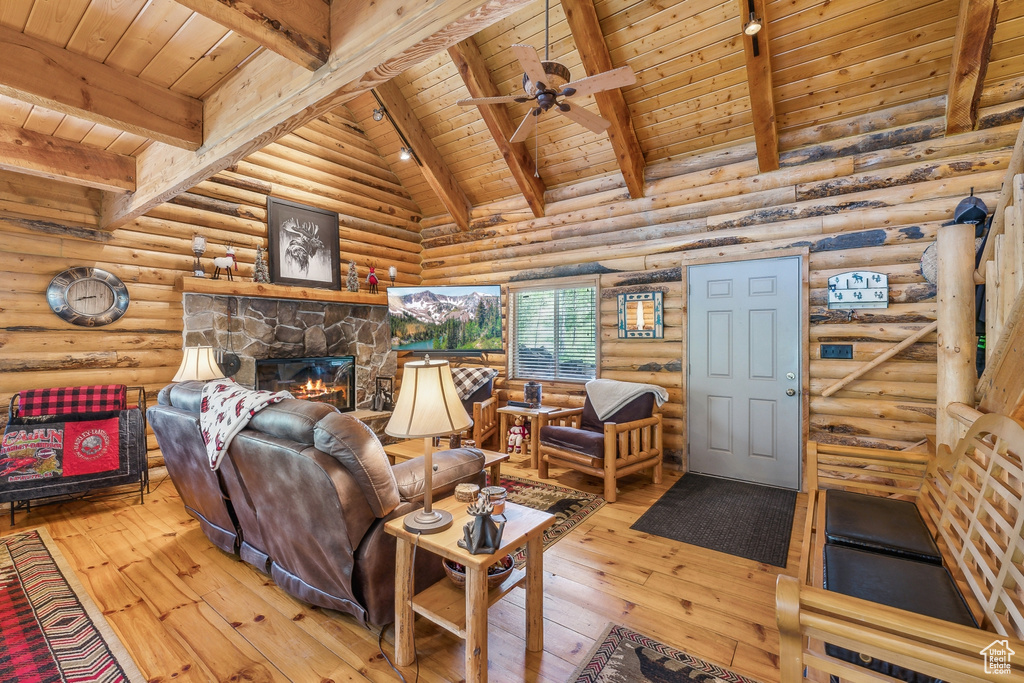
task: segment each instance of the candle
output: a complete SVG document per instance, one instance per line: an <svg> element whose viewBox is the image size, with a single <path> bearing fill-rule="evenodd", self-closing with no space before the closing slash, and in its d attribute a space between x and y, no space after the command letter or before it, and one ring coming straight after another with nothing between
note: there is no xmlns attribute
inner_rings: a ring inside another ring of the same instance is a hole
<svg viewBox="0 0 1024 683"><path fill-rule="evenodd" d="M391 283L394 284L397 274L397 268L393 265L389 267L388 272Z"/></svg>
<svg viewBox="0 0 1024 683"><path fill-rule="evenodd" d="M204 253L206 248L206 238L200 235L194 235L192 242L192 248L194 252L198 255Z"/></svg>

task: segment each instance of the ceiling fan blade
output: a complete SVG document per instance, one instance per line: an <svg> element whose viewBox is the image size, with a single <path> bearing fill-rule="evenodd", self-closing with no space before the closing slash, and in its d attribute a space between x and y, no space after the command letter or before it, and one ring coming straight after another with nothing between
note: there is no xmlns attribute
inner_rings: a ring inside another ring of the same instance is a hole
<svg viewBox="0 0 1024 683"><path fill-rule="evenodd" d="M567 111L557 108L558 113L565 116L589 129L595 133L601 133L611 126L611 122L579 106L573 106Z"/></svg>
<svg viewBox="0 0 1024 683"><path fill-rule="evenodd" d="M498 96L494 97L470 98L459 100L455 103L460 106L469 106L489 104L495 104L508 103L517 101L518 96Z"/></svg>
<svg viewBox="0 0 1024 683"><path fill-rule="evenodd" d="M539 110L534 109L528 112L515 132L510 141L514 143L523 142L527 139L536 127L539 114L535 113Z"/></svg>
<svg viewBox="0 0 1024 683"><path fill-rule="evenodd" d="M530 80L534 83L545 81L547 77L536 51L532 46L519 44L515 44L510 47L513 54L517 59Z"/></svg>
<svg viewBox="0 0 1024 683"><path fill-rule="evenodd" d="M580 79L566 84L562 89L571 88L575 89L574 95L587 95L615 88L631 85L636 82L636 76L631 67L625 66L616 69Z"/></svg>

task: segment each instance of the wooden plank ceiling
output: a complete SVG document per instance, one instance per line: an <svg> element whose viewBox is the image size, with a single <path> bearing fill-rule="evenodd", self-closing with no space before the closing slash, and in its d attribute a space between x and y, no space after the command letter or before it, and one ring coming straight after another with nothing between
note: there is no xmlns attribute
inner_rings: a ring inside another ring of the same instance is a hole
<svg viewBox="0 0 1024 683"><path fill-rule="evenodd" d="M970 23L958 30L959 0L758 0L752 3L764 22L758 53L771 63L748 62L752 39L743 35L748 0L594 0L594 6L612 67L631 66L637 74L637 84L622 88L629 119L623 123L634 131L645 164L755 140L755 120L761 120L757 141L762 170L775 166L762 145L777 145L783 151L808 141L795 131L900 104L955 93L951 105L970 112L975 89L1024 78L1024 0L987 0L997 11L990 51L982 44L992 13L974 10ZM458 106L455 101L472 96L450 54L441 52L394 79L471 205L526 206L524 194L479 110ZM542 116L538 131L525 145L531 163L536 162L542 186L549 189L630 169L621 164L607 134L597 135L550 111ZM522 94L522 71L511 54L511 44L531 44L544 56L544 1L536 1L472 38L498 94ZM402 143L388 120L374 122L371 114L377 104L368 94L349 103L352 111L427 217L446 215L444 204L423 180L414 163L397 160ZM577 45L595 46L570 26L566 11L589 2L550 0L550 55L570 69L574 79L588 75ZM963 31L961 63L986 62L979 73L950 78L957 30ZM530 104L494 105L505 110L513 126L519 125ZM587 110L601 114L593 96L581 99Z"/></svg>
<svg viewBox="0 0 1024 683"><path fill-rule="evenodd" d="M0 169L62 180L105 192L103 226L121 224L330 108L346 104L426 217L453 215L460 228L469 227L470 208L492 203L544 213L544 190L604 175L642 196L645 168L659 161L742 143L756 144L761 169L775 168L777 152L806 142L802 129L907 102L948 95L948 132L970 130L982 89L1024 78L1024 0L550 0L550 56L570 69L573 79L627 64L637 73L636 83L600 97L579 97L581 106L612 121L610 133L595 134L551 110L541 117L537 132L524 144L506 143L531 104L495 105L489 115L455 103L476 94L522 94L522 72L509 47L518 43L533 45L543 58L545 42L544 0L448 0L409 12L400 1L318 0L227 2L219 0L20 0L0 4ZM389 119L373 121L377 100L366 90L392 79L384 94L405 98L409 110L395 113L406 140L428 138L435 151L416 150L419 162L397 160L403 141ZM751 7L765 25L754 39L742 33Z"/></svg>

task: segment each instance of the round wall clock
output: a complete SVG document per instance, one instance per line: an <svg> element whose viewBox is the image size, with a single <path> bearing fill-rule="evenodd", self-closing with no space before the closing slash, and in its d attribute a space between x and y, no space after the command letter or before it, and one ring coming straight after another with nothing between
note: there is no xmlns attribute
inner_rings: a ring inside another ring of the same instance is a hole
<svg viewBox="0 0 1024 683"><path fill-rule="evenodd" d="M52 310L61 318L73 324L92 327L110 324L123 316L129 305L129 293L124 283L116 276L104 270L88 267L77 267L63 271L54 277L47 288L47 300Z"/></svg>

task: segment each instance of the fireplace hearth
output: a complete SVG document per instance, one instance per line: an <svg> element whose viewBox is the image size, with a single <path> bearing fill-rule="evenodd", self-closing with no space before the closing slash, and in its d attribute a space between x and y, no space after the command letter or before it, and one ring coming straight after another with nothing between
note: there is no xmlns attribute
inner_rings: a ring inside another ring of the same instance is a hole
<svg viewBox="0 0 1024 683"><path fill-rule="evenodd" d="M355 410L355 385L356 365L354 356L331 357L264 359L256 359L256 388L261 390L290 392L294 398L327 403L335 406L342 412Z"/></svg>

